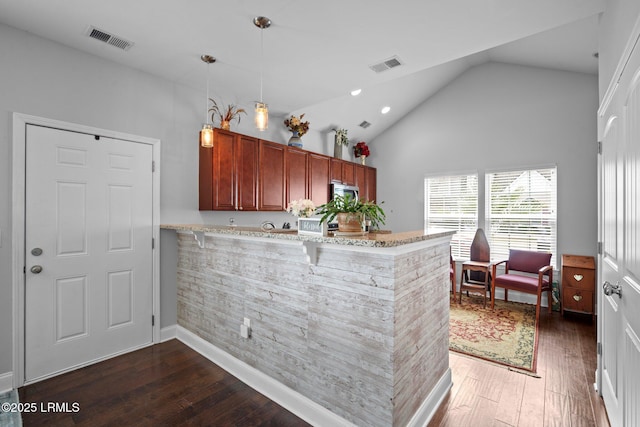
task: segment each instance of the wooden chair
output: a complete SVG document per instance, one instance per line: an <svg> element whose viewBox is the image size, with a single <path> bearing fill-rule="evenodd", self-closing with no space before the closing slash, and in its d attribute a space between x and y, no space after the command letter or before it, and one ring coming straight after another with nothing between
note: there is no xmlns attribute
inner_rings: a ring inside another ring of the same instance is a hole
<svg viewBox="0 0 640 427"><path fill-rule="evenodd" d="M476 232L470 248L470 260L462 263L462 267L459 302L461 303L463 290L467 290L467 296L469 296L469 290L479 292L484 296L484 305L486 308L486 302L487 294L490 290L491 277L490 248L483 229L478 228Z"/></svg>
<svg viewBox="0 0 640 427"><path fill-rule="evenodd" d="M536 322L538 321L541 304L541 298L542 292L547 291L549 313L552 309L552 294L553 268L550 264L551 257L550 253L511 249L509 253L509 259L493 264L492 271L492 284L491 295L492 303L491 307L494 308L495 294L495 288L498 287L504 288L505 294L505 301L508 301L508 290L514 290L537 295L536 312ZM506 273L497 275L496 270L499 264L504 264ZM518 272L525 274L516 274Z"/></svg>

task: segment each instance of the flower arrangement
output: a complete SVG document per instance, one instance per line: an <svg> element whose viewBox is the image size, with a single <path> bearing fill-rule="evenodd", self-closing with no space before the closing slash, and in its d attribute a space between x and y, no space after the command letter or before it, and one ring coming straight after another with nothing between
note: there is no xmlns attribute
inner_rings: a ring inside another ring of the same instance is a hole
<svg viewBox="0 0 640 427"><path fill-rule="evenodd" d="M354 147L354 151L355 157L359 157L364 156L362 157L367 157L370 155L370 151L366 143L367 142L362 141L357 143Z"/></svg>
<svg viewBox="0 0 640 427"><path fill-rule="evenodd" d="M220 126L222 129L229 130L231 121L237 119L239 125L241 119L240 114L246 114L245 110L233 104L227 105L226 109L219 107L215 100L209 98L213 106L208 110L211 114L212 121L215 121L216 116L218 116L220 120Z"/></svg>
<svg viewBox="0 0 640 427"><path fill-rule="evenodd" d="M311 217L315 213L316 207L312 200L306 199L298 199L290 202L286 210L289 214L290 213L295 216L305 218Z"/></svg>
<svg viewBox="0 0 640 427"><path fill-rule="evenodd" d="M284 120L285 126L292 132L297 132L300 137L307 133L309 129L309 121L301 122L305 114L301 114L299 118L294 115L290 115L292 116L288 119Z"/></svg>
<svg viewBox="0 0 640 427"><path fill-rule="evenodd" d="M335 144L338 145L343 145L347 146L349 142L348 139L348 135L347 137L348 130L346 129L333 129L336 133L335 140Z"/></svg>

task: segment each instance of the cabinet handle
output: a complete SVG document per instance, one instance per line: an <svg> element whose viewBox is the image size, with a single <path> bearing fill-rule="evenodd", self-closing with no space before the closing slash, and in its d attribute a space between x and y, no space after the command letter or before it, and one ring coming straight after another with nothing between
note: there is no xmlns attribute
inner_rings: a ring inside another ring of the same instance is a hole
<svg viewBox="0 0 640 427"><path fill-rule="evenodd" d="M578 282L582 280L584 276L581 274L574 274L573 276L576 281Z"/></svg>
<svg viewBox="0 0 640 427"><path fill-rule="evenodd" d="M575 294L574 296L573 294L573 299L577 302L581 301L583 298L583 296L581 295Z"/></svg>

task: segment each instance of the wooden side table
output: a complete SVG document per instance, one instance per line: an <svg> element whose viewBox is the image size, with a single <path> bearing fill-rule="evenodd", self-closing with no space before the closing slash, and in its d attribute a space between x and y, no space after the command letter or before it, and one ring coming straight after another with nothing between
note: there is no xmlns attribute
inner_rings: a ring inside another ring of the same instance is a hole
<svg viewBox="0 0 640 427"><path fill-rule="evenodd" d="M594 315L595 275L595 262L594 257L589 256L571 255L562 255L562 280L561 284L562 288L562 294L561 313L568 311Z"/></svg>
<svg viewBox="0 0 640 427"><path fill-rule="evenodd" d="M469 261L462 262L459 303L461 303L462 298L462 294L465 289L482 293L484 297L484 308L486 308L486 304L487 292L490 290L489 285L489 278L492 265L492 262L476 261ZM467 271L473 271L484 272L484 282L481 282L469 279Z"/></svg>

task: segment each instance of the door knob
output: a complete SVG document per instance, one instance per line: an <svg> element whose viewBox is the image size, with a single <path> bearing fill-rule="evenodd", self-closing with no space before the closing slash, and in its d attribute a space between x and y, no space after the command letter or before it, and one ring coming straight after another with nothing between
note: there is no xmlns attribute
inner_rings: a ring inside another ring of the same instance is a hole
<svg viewBox="0 0 640 427"><path fill-rule="evenodd" d="M33 274L37 274L41 273L43 269L42 266L38 265L35 265L31 267L30 270Z"/></svg>
<svg viewBox="0 0 640 427"><path fill-rule="evenodd" d="M622 291L619 282L618 282L614 285L607 281L605 281L603 285L603 288L605 295L610 296L614 294L617 294L620 299L623 296L621 295Z"/></svg>

